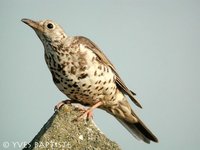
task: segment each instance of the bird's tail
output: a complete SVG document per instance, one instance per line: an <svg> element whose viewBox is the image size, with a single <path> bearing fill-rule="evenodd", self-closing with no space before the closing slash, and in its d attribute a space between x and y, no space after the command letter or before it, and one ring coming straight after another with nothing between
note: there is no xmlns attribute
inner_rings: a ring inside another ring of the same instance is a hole
<svg viewBox="0 0 200 150"><path fill-rule="evenodd" d="M112 115L128 130L136 139L141 140L142 140L147 143L150 143L150 141L157 142L158 142L158 140L156 136L152 133L133 111L125 96L121 92L117 92L115 101L116 103L111 105L111 107L105 108L103 109L105 110Z"/></svg>
<svg viewBox="0 0 200 150"><path fill-rule="evenodd" d="M158 142L158 139L157 138L145 125L136 115L132 110L132 115L138 119L138 122L134 123L129 122L121 118L116 118L133 136L137 139L139 140L143 140L146 143L150 143L150 141L157 142Z"/></svg>

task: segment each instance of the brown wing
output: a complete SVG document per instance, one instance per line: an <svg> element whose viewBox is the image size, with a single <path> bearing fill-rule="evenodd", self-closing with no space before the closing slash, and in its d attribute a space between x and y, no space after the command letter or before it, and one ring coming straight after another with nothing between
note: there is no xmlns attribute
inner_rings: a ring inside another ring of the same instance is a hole
<svg viewBox="0 0 200 150"><path fill-rule="evenodd" d="M134 98L135 93L128 89L127 87L120 77L115 68L113 65L100 49L96 46L96 44L92 42L92 41L87 38L80 36L76 36L75 39L76 40L80 43L84 45L95 53L99 58L100 62L110 67L115 74L116 76L116 82L117 86L123 93L127 94L130 98L138 107L142 108L141 104Z"/></svg>

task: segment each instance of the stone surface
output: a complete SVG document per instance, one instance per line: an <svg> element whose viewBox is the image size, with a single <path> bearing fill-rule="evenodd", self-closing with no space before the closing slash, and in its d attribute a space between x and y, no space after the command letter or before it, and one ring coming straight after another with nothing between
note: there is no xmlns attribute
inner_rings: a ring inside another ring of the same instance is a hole
<svg viewBox="0 0 200 150"><path fill-rule="evenodd" d="M110 140L96 127L95 123L91 120L84 120L76 121L77 117L81 115L83 113L74 106L70 105L63 105L60 110L55 112L52 116L42 128L39 132L34 138L24 149L24 150L28 150L32 149L36 150L41 149L57 149L78 150L120 150L120 147L114 142Z"/></svg>

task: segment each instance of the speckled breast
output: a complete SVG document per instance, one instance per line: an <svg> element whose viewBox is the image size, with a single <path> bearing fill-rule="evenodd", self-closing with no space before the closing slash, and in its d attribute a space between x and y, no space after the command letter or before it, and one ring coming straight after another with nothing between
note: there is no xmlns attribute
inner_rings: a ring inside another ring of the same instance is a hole
<svg viewBox="0 0 200 150"><path fill-rule="evenodd" d="M46 57L46 61L52 74L54 82L59 89L61 91L71 99L82 101L83 103L94 104L99 100L106 101L111 101L115 99L116 86L115 81L115 76L110 67L107 66L99 62L96 55L89 49L85 48L84 46L80 45L79 49L69 48L62 52L52 55L48 56L53 60L49 61L50 59Z"/></svg>

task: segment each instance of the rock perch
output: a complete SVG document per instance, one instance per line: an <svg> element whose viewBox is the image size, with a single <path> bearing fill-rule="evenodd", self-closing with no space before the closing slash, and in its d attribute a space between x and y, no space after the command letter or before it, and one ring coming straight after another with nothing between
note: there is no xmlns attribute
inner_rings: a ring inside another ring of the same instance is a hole
<svg viewBox="0 0 200 150"><path fill-rule="evenodd" d="M56 111L43 127L30 143L26 145L26 147L22 150L55 149L77 150L120 150L120 147L114 142L109 139L100 131L92 120L87 120L75 121L76 118L82 114L75 106L71 105L65 105L61 107L59 111Z"/></svg>

